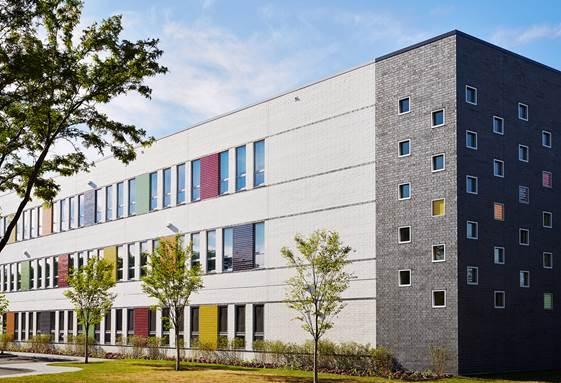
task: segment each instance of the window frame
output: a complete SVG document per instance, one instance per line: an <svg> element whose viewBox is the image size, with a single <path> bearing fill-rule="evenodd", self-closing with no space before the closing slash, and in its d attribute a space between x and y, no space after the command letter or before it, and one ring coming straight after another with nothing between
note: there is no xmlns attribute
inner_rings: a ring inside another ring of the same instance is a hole
<svg viewBox="0 0 561 383"><path fill-rule="evenodd" d="M406 225L402 226L399 226L397 232L398 230L398 244L404 244L411 243L412 241L412 230L410 225ZM407 241L401 241L401 229L409 229L409 240Z"/></svg>
<svg viewBox="0 0 561 383"><path fill-rule="evenodd" d="M431 294L432 298L431 297L432 307L433 309L446 308L447 306L447 293L445 289L433 289ZM441 291L444 295L444 304L442 305L436 305L435 302L435 293L441 293Z"/></svg>
<svg viewBox="0 0 561 383"><path fill-rule="evenodd" d="M530 271L526 270L520 270L519 273L519 287L524 288L530 288ZM527 275L527 281L523 279L524 274L526 277ZM528 283L523 283L523 282L527 282Z"/></svg>
<svg viewBox="0 0 561 383"><path fill-rule="evenodd" d="M465 141L466 148L473 150L477 150L478 148L478 136L477 132L469 130L466 130L466 143ZM475 137L475 146L470 146L468 142L468 138L471 134L472 135Z"/></svg>
<svg viewBox="0 0 561 383"><path fill-rule="evenodd" d="M466 271L466 279L467 285L469 285L474 286L479 284L479 268L475 266L467 266ZM469 274L470 269L473 270L475 270L475 281L470 281Z"/></svg>
<svg viewBox="0 0 561 383"><path fill-rule="evenodd" d="M445 108L441 108L431 111L431 128L436 128L441 127L446 125L446 121ZM434 118L436 113L440 113L438 112L442 112L442 121L444 121L440 124L434 124Z"/></svg>
<svg viewBox="0 0 561 383"><path fill-rule="evenodd" d="M492 132L495 134L502 135L506 134L504 133L505 131L504 118L494 115L492 118ZM497 121L501 121L501 126L502 130L500 132L495 130L495 123L496 119Z"/></svg>
<svg viewBox="0 0 561 383"><path fill-rule="evenodd" d="M407 200L411 199L411 184L410 182L406 182L404 183L398 184L398 200L402 201L403 200ZM408 185L408 189L409 193L408 197L402 197L401 192L401 187L405 185Z"/></svg>
<svg viewBox="0 0 561 383"><path fill-rule="evenodd" d="M529 146L520 144L518 144L518 160L521 162L529 163ZM524 157L522 155L524 152L525 151L526 156L525 160Z"/></svg>
<svg viewBox="0 0 561 383"><path fill-rule="evenodd" d="M478 177L469 175L466 175L466 193L476 195L478 195ZM475 192L471 191L469 191L468 186L470 184L469 180L471 179L475 181Z"/></svg>
<svg viewBox="0 0 561 383"><path fill-rule="evenodd" d="M264 186L266 183L265 177L266 173L265 169L266 167L266 150L265 139L264 139L253 142L253 167L254 165L253 172L253 187L255 188ZM263 169L258 169L258 165L259 159L257 155L258 152L257 149L259 145L262 145L263 163ZM262 175L262 182L258 183L257 181ZM247 168L246 171L247 174Z"/></svg>
<svg viewBox="0 0 561 383"><path fill-rule="evenodd" d="M408 287L412 286L412 274L411 269L401 269L399 270L398 271L398 287ZM407 272L409 275L409 283L407 284L402 284L402 280L401 275L402 272Z"/></svg>
<svg viewBox="0 0 561 383"><path fill-rule="evenodd" d="M499 221L504 222L505 220L505 207L504 203L497 202L493 202L493 217L495 221ZM497 216L497 207L500 207L502 215L501 216Z"/></svg>
<svg viewBox="0 0 561 383"><path fill-rule="evenodd" d="M446 214L446 198L438 198L431 200L431 217L435 218L438 217L444 217ZM434 206L435 208L434 203L438 201L442 201L443 205L443 214L437 215L434 214L435 211Z"/></svg>
<svg viewBox="0 0 561 383"><path fill-rule="evenodd" d="M476 221L467 220L466 223L466 239L474 240L478 240L479 239L478 234L478 222ZM475 224L475 232L476 232L474 237L471 237L470 238L468 229L470 224Z"/></svg>
<svg viewBox="0 0 561 383"><path fill-rule="evenodd" d="M519 228L519 245L522 246L530 246L530 230L525 228ZM527 243L522 243L522 233L525 232L527 233Z"/></svg>
<svg viewBox="0 0 561 383"><path fill-rule="evenodd" d="M553 213L548 211L542 211L542 227L544 228L551 229L553 226ZM550 218L550 223L548 227L545 222L545 218L548 214Z"/></svg>
<svg viewBox="0 0 561 383"><path fill-rule="evenodd" d="M406 139L404 140L398 141L398 156L399 158L411 156L411 139ZM409 150L407 154L401 154L401 148L400 144L407 142L409 143Z"/></svg>
<svg viewBox="0 0 561 383"><path fill-rule="evenodd" d="M530 204L530 190L529 186L522 185L518 185L518 202L524 204ZM525 188L527 192L527 201L521 199L521 193L520 195L521 189L521 188Z"/></svg>
<svg viewBox="0 0 561 383"><path fill-rule="evenodd" d="M398 99L398 115L403 115L407 114L411 112L411 96L406 96ZM403 100L408 100L408 110L404 112L401 111L401 101L405 101Z"/></svg>
<svg viewBox="0 0 561 383"><path fill-rule="evenodd" d="M542 141L541 139L542 145L542 147L548 148L552 148L552 131L542 130L542 136L541 134ZM544 142L544 136L549 136L549 145L546 145Z"/></svg>
<svg viewBox="0 0 561 383"><path fill-rule="evenodd" d="M493 263L499 265L504 265L506 262L506 251L504 247L502 246L494 246L493 249ZM497 251L498 249L502 250L502 262L498 262L497 259L496 249Z"/></svg>
<svg viewBox="0 0 561 383"><path fill-rule="evenodd" d="M518 102L517 111L518 119L524 121L529 121L529 107L527 104L520 102ZM524 119L521 115L521 108L522 106L524 110L525 108L526 116Z"/></svg>
<svg viewBox="0 0 561 383"><path fill-rule="evenodd" d="M476 87L465 84L465 102L471 105L478 105L478 90ZM474 91L475 101L473 102L469 100L468 99L468 90L472 90Z"/></svg>
<svg viewBox="0 0 561 383"><path fill-rule="evenodd" d="M432 155L431 158L431 173L436 173L441 172L446 170L446 157L445 153L437 153L439 154ZM434 167L434 161L435 157L440 157L438 156L442 156L443 160L443 165L442 169L439 169L435 170Z"/></svg>
<svg viewBox="0 0 561 383"><path fill-rule="evenodd" d="M494 308L497 309L505 309L506 307L506 294L504 290L494 290L493 294L494 302ZM500 306L497 305L497 297L498 295L502 295L502 305Z"/></svg>
<svg viewBox="0 0 561 383"><path fill-rule="evenodd" d="M542 252L542 265L544 269L553 269L553 253L551 252ZM546 261L546 255L548 255L550 260L549 265L546 265L545 259Z"/></svg>
<svg viewBox="0 0 561 383"><path fill-rule="evenodd" d="M553 300L554 298L554 294L550 292L544 292L544 310L548 311L552 311L554 308ZM550 307L546 307L546 296L548 296L550 297L550 301L551 305Z"/></svg>
<svg viewBox="0 0 561 383"><path fill-rule="evenodd" d="M438 263L445 262L446 260L446 247L445 243L441 243L439 244L435 244L431 246L431 259L432 263ZM441 246L442 246L444 251L444 258L439 260L435 259L435 255L434 248Z"/></svg>
<svg viewBox="0 0 561 383"><path fill-rule="evenodd" d="M503 178L505 177L505 169L504 162L505 161L494 158L493 161L493 175L494 177ZM495 166L496 163L501 164L502 174L497 174Z"/></svg>

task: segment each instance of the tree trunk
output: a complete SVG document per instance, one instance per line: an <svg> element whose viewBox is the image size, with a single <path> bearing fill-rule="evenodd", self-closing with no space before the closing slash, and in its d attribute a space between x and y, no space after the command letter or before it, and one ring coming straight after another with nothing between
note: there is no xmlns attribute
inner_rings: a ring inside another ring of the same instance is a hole
<svg viewBox="0 0 561 383"><path fill-rule="evenodd" d="M314 342L314 346L313 365L313 383L318 383L318 365L317 367L318 361L318 341L317 337L315 337Z"/></svg>
<svg viewBox="0 0 561 383"><path fill-rule="evenodd" d="M176 355L176 363L175 367L176 371L179 371L180 369L180 348L179 341L180 337L179 336L179 332L177 327L176 325L175 333L175 337Z"/></svg>
<svg viewBox="0 0 561 383"><path fill-rule="evenodd" d="M88 362L88 334L89 326L84 326L85 332L85 358L84 363L87 364Z"/></svg>

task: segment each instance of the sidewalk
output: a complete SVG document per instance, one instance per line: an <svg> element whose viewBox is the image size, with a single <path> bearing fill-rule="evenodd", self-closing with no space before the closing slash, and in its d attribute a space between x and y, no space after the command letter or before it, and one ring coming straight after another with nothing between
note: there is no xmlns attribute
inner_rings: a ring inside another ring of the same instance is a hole
<svg viewBox="0 0 561 383"><path fill-rule="evenodd" d="M76 367L53 366L52 363L57 362L83 362L84 358L80 357L60 355L43 354L19 352L10 352L0 359L0 378L8 378L28 376L32 375L51 374L80 371L80 368ZM90 362L95 362L104 361L104 359L94 358L90 358Z"/></svg>

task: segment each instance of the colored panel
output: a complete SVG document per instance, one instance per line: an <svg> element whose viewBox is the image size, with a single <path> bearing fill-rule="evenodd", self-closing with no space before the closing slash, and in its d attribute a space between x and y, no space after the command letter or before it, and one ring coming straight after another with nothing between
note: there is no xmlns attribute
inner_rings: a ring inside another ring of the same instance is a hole
<svg viewBox="0 0 561 383"><path fill-rule="evenodd" d="M254 268L254 239L253 224L235 226L233 229L233 270L246 270Z"/></svg>
<svg viewBox="0 0 561 383"><path fill-rule="evenodd" d="M15 335L15 312L8 312L6 316L6 333L8 334Z"/></svg>
<svg viewBox="0 0 561 383"><path fill-rule="evenodd" d="M16 225L11 232L9 239L7 243L12 243L16 242L16 238L17 228L16 230L17 225ZM11 214L6 217L6 228L11 223L14 218L15 214Z"/></svg>
<svg viewBox="0 0 561 383"><path fill-rule="evenodd" d="M116 246L112 246L104 248L104 258L108 263L112 265L112 270L113 280L116 281L117 279L117 250Z"/></svg>
<svg viewBox="0 0 561 383"><path fill-rule="evenodd" d="M200 306L199 313L199 340L200 344L211 349L216 349L218 344L218 305L204 305Z"/></svg>
<svg viewBox="0 0 561 383"><path fill-rule="evenodd" d="M58 286L62 288L64 287L68 287L68 283L69 263L69 255L62 255L58 257Z"/></svg>
<svg viewBox="0 0 561 383"><path fill-rule="evenodd" d="M48 204L45 204L41 207L42 211L42 231L41 235L47 235L52 233L52 206Z"/></svg>
<svg viewBox="0 0 561 383"><path fill-rule="evenodd" d="M89 190L84 193L84 225L86 226L94 224L95 220L95 190Z"/></svg>
<svg viewBox="0 0 561 383"><path fill-rule="evenodd" d="M204 157L200 159L201 167L201 199L211 198L218 196L219 192L219 152L211 155Z"/></svg>
<svg viewBox="0 0 561 383"><path fill-rule="evenodd" d="M444 199L440 199L438 200L434 200L432 203L432 215L435 216L441 216L445 214L445 201Z"/></svg>
<svg viewBox="0 0 561 383"><path fill-rule="evenodd" d="M150 183L149 174L147 173L136 177L136 214L141 214L149 212L149 201L150 197L149 190Z"/></svg>
<svg viewBox="0 0 561 383"><path fill-rule="evenodd" d="M26 261L21 262L21 289L24 290L29 290L30 288L31 281L30 266L30 261L28 260Z"/></svg>
<svg viewBox="0 0 561 383"><path fill-rule="evenodd" d="M150 315L149 308L145 307L134 308L134 335L148 337L149 335L149 317Z"/></svg>

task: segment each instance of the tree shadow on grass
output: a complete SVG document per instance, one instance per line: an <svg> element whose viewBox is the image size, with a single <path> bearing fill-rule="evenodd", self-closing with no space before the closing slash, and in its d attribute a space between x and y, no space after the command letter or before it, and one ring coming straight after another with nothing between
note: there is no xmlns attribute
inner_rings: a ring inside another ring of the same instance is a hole
<svg viewBox="0 0 561 383"><path fill-rule="evenodd" d="M181 371L200 371L211 370L234 371L238 371L253 372L261 370L256 368L236 366L214 365L213 364L203 365L195 365L187 364L189 365L181 364ZM142 367L148 367L160 370L170 370L170 371L175 369L175 365L171 363L155 363L146 362L142 363L134 363L131 365Z"/></svg>
<svg viewBox="0 0 561 383"><path fill-rule="evenodd" d="M495 379L496 380L527 382L546 382L557 383L561 382L561 371L538 371L536 372L523 372L503 374L498 374L479 376L477 378L483 381L491 380Z"/></svg>

